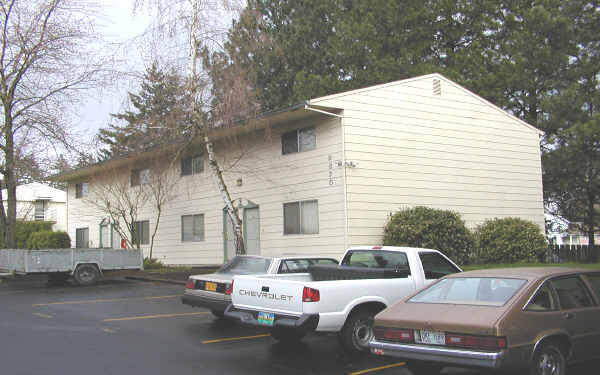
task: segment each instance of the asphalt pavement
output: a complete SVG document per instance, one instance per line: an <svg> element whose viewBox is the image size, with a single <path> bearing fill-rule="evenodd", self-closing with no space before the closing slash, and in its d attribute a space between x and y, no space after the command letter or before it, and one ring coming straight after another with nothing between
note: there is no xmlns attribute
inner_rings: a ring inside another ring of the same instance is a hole
<svg viewBox="0 0 600 375"><path fill-rule="evenodd" d="M68 282L60 285L48 285L44 276L28 277L0 283L0 374L22 375L121 374L133 375L242 374L387 374L410 375L403 363L393 358L376 357L352 358L342 352L335 335L313 335L305 337L300 343L288 346L277 342L263 329L238 325L230 321L215 318L209 311L183 305L180 300L183 290L182 285L126 279L122 277L103 280L96 285L83 287ZM447 369L444 373L485 375L483 372Z"/></svg>

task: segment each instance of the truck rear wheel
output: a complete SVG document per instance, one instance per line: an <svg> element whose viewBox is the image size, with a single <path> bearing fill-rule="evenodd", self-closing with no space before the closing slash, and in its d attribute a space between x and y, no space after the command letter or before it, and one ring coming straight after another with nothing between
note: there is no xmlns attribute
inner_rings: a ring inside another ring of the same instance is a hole
<svg viewBox="0 0 600 375"><path fill-rule="evenodd" d="M74 274L74 278L77 283L81 285L90 285L96 282L100 278L100 273L98 269L95 265L91 264L82 264L77 267Z"/></svg>
<svg viewBox="0 0 600 375"><path fill-rule="evenodd" d="M353 312L348 318L339 335L340 342L345 351L349 354L354 356L369 353L369 348L368 343L373 337L373 318L376 313L365 309Z"/></svg>

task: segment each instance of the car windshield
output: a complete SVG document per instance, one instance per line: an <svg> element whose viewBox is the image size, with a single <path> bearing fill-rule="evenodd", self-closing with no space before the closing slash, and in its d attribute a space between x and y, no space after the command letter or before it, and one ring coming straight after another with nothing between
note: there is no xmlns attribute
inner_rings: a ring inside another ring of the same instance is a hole
<svg viewBox="0 0 600 375"><path fill-rule="evenodd" d="M465 277L455 277L444 279L419 293L408 300L408 302L419 303L436 303L474 305L502 306L525 284L526 280L507 278Z"/></svg>
<svg viewBox="0 0 600 375"><path fill-rule="evenodd" d="M267 273L267 271L273 259L267 258L254 257L240 256L236 256L228 262L223 265L216 273L227 274L262 274Z"/></svg>

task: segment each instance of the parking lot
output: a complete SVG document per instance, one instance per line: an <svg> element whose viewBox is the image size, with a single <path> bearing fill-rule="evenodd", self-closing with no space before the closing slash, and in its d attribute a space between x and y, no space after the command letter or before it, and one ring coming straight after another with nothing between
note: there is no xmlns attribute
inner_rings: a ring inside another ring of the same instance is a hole
<svg viewBox="0 0 600 375"><path fill-rule="evenodd" d="M398 359L369 356L362 358L350 358L339 347L336 336L327 335L306 337L301 343L289 346L277 343L264 330L242 326L214 318L210 312L181 305L180 298L183 287L179 285L143 282L123 279L109 279L88 287L76 286L70 283L59 285L47 285L45 276L21 278L0 283L0 339L2 343L0 353L0 372L14 374L178 374L399 374L411 374ZM484 374L481 372L446 369L445 373Z"/></svg>

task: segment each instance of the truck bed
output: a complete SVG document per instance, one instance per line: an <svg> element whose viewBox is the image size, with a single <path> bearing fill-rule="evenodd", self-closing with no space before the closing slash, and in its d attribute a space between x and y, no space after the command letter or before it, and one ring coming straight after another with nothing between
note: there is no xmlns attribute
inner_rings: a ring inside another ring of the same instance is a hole
<svg viewBox="0 0 600 375"><path fill-rule="evenodd" d="M128 269L139 269L143 268L142 249L92 249L72 248L67 249L28 250L18 249L4 249L0 250L0 270L20 274L37 273L60 272L72 272L78 264L89 263L97 264L101 271L107 270Z"/></svg>

